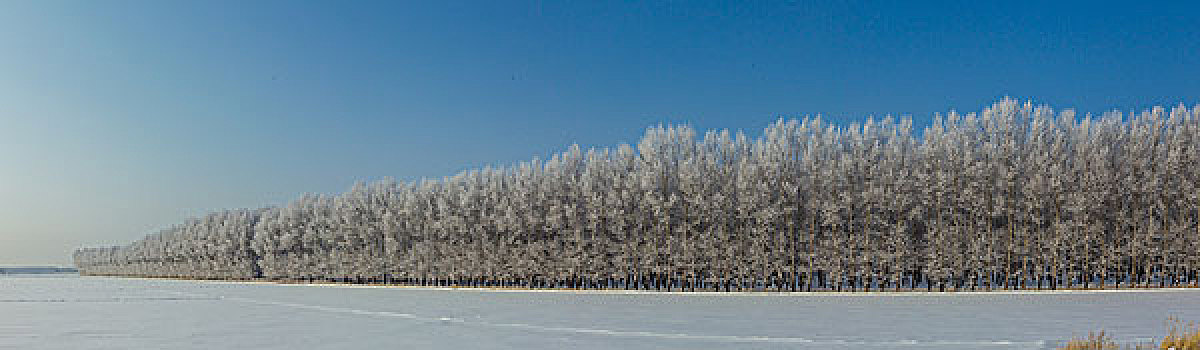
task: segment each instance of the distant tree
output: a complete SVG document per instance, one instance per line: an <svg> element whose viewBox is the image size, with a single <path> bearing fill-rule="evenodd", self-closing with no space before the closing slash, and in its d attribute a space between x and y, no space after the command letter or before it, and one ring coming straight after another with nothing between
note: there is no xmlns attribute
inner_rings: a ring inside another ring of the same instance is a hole
<svg viewBox="0 0 1200 350"><path fill-rule="evenodd" d="M978 113L938 115L919 137L912 134L910 120L872 119L842 128L815 118L775 121L756 140L730 131L708 131L701 141L689 126L650 127L637 145L585 150L575 144L547 159L467 171L435 180L401 183L391 179L356 185L337 195L305 195L281 207L219 211L170 226L122 247L82 248L72 255L83 274L229 279L316 280L430 285L600 287L688 290L916 288L1044 288L1196 283L1200 246L1200 107L1155 108L1126 118L1119 113L1077 118L1072 110L1059 111L1006 98Z"/></svg>

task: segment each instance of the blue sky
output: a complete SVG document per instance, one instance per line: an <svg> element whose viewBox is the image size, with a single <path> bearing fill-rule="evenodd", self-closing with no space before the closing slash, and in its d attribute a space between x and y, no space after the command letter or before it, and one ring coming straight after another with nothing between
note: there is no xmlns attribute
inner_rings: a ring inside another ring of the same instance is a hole
<svg viewBox="0 0 1200 350"><path fill-rule="evenodd" d="M663 2L629 3L555 2L361 3L170 1L0 1L0 264L66 263L75 247L127 243L159 228L212 210L280 204L305 192L339 193L358 181L392 176L405 181L448 175L464 169L544 157L574 144L602 147L636 142L645 127L661 123L689 123L699 129L726 128L756 133L776 118L821 114L843 125L887 114L912 116L918 129L947 110L972 111L1005 96L1092 113L1199 102L1200 7L1186 2L1132 4L1008 2L1002 4L950 3L791 3Z"/></svg>

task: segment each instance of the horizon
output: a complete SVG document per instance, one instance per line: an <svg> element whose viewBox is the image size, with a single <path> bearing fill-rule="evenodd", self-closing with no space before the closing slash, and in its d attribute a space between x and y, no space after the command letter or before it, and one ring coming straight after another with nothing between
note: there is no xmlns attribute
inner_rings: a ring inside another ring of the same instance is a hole
<svg viewBox="0 0 1200 350"><path fill-rule="evenodd" d="M574 143L586 150L636 142L648 126L686 124L698 130L725 129L755 137L774 120L817 116L842 127L887 115L912 118L914 135L927 128L934 114L978 112L1004 97L1093 116L1116 110L1129 115L1155 106L1198 105L1200 29L1190 24L1198 4L1141 4L1102 7L1068 3L950 4L725 4L720 2L631 4L493 4L485 2L425 5L374 3L346 6L261 2L162 3L132 1L102 4L82 2L0 4L0 76L0 212L0 266L73 266L69 256L75 248L126 244L177 222L218 210L281 205L306 193L340 193L359 181L436 179L488 165L505 165L562 152Z"/></svg>

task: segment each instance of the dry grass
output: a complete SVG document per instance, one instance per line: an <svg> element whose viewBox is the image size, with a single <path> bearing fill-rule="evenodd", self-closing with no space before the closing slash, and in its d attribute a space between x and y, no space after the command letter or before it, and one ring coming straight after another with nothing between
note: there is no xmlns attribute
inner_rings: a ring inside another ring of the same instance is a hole
<svg viewBox="0 0 1200 350"><path fill-rule="evenodd" d="M1095 333L1089 333L1086 338L1079 338L1073 339L1067 343L1064 347L1060 347L1061 350L1114 350L1135 349L1139 350L1144 349L1153 349L1153 344L1141 344L1132 346L1128 345L1123 346L1115 342L1102 331Z"/></svg>
<svg viewBox="0 0 1200 350"><path fill-rule="evenodd" d="M1102 331L1095 333L1089 333L1086 338L1075 338L1059 349L1066 350L1119 350L1132 349L1139 350L1143 349L1178 350L1200 350L1200 329L1194 322L1189 322L1185 325L1181 320L1170 318L1168 327L1169 333L1160 344L1148 344L1124 345L1116 343Z"/></svg>
<svg viewBox="0 0 1200 350"><path fill-rule="evenodd" d="M1200 350L1200 328L1193 322L1189 322L1185 325L1177 319L1171 318L1172 324L1169 328L1169 335L1165 337L1160 347L1162 349L1189 350Z"/></svg>

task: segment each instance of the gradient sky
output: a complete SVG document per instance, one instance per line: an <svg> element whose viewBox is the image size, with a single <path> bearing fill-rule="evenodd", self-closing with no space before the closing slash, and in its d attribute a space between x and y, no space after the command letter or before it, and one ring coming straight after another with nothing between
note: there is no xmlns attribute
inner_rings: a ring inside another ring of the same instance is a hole
<svg viewBox="0 0 1200 350"><path fill-rule="evenodd" d="M405 181L448 175L465 169L549 156L575 142L586 148L636 142L647 125L688 122L698 129L727 128L755 134L776 118L819 114L843 124L887 114L912 116L918 129L927 125L934 112L975 111L1004 96L1092 113L1137 110L1156 104L1197 104L1200 90L1200 6L1181 1L1169 4L1029 3L978 4L974 2L861 4L820 3L731 5L718 2L593 3L589 2L465 2L452 4L218 1L1 1L0 6L0 264L69 264L69 252L77 247L127 243L164 226L214 210L281 204L306 192L331 193L348 189L354 182L392 176Z"/></svg>

